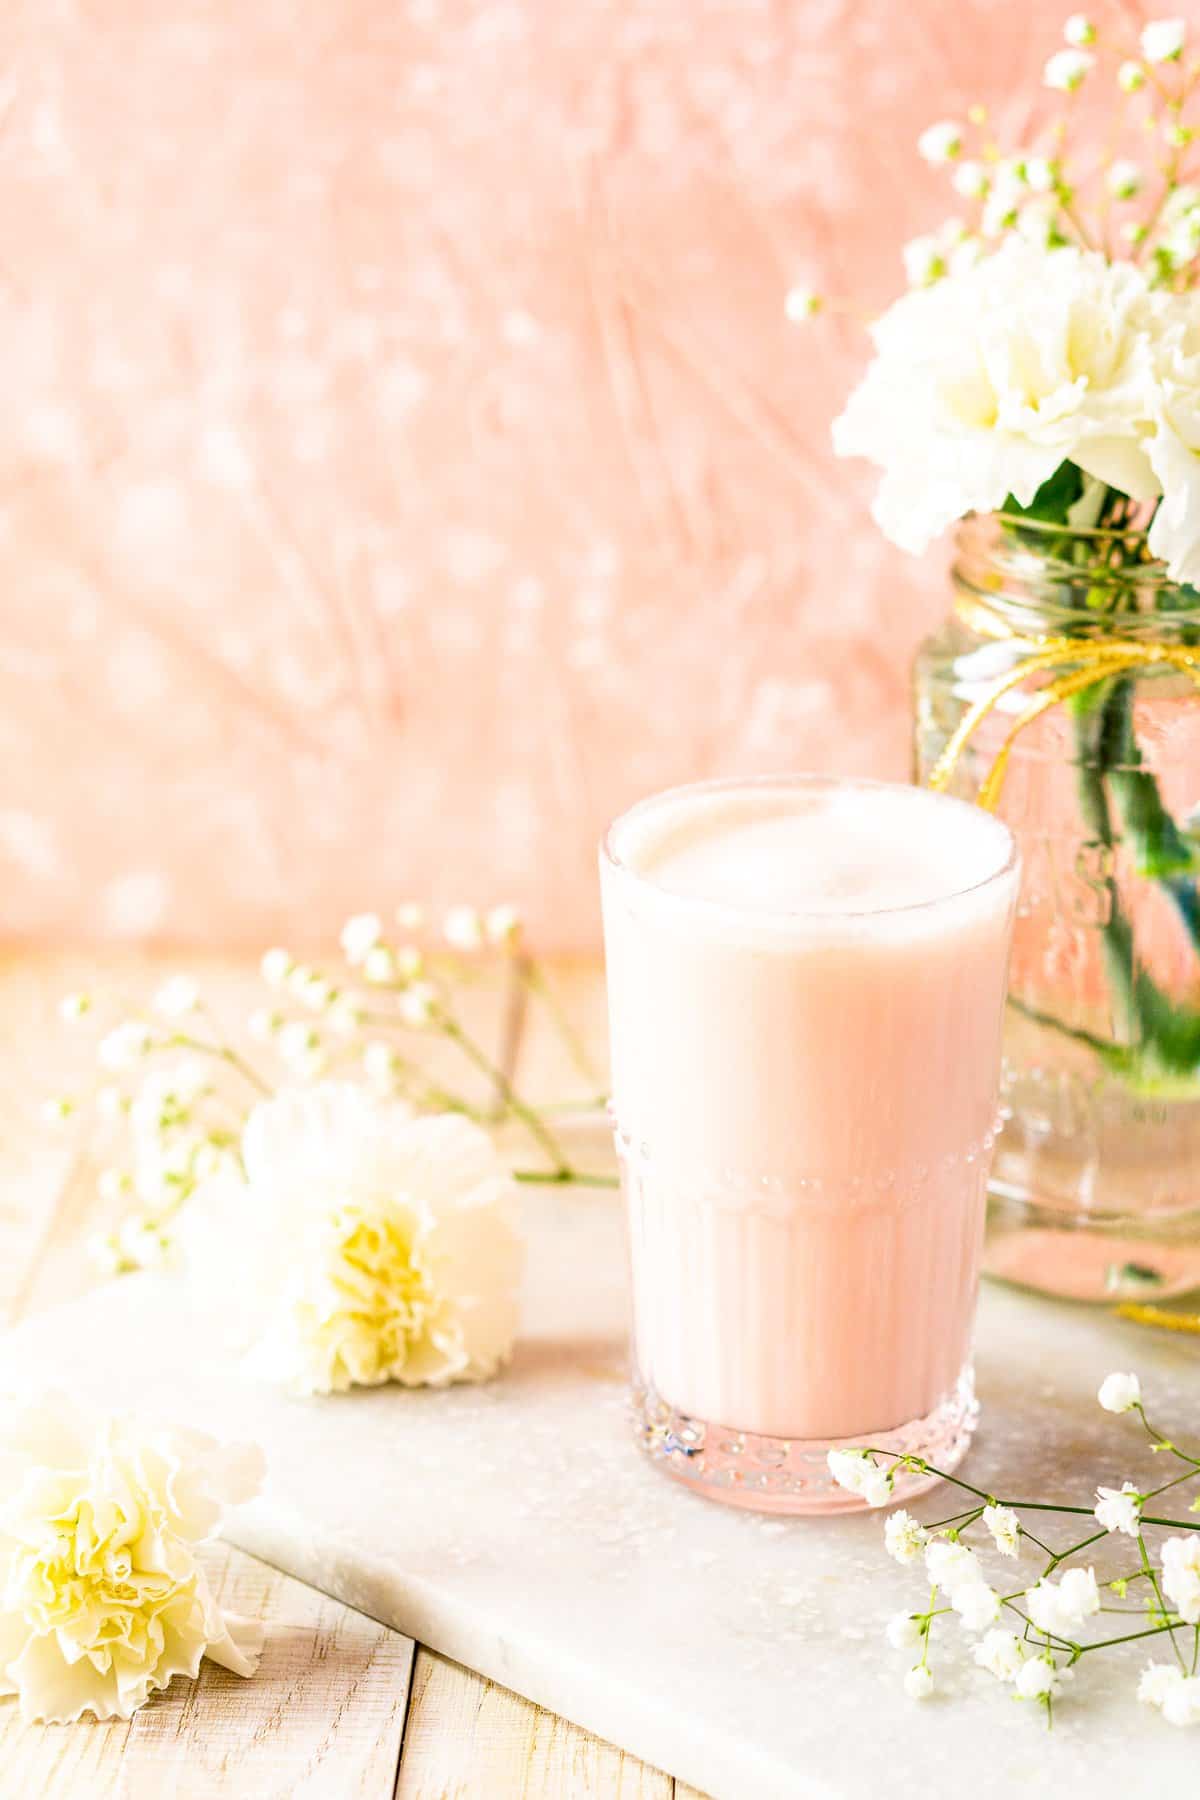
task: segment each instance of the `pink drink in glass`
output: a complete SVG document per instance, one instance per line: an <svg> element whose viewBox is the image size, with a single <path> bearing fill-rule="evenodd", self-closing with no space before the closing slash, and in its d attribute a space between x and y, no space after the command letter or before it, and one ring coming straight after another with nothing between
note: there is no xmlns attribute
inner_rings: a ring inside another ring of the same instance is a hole
<svg viewBox="0 0 1200 1800"><path fill-rule="evenodd" d="M904 786L798 777L708 784L660 794L629 811L608 832L601 858L616 1133L630 1225L638 1436L670 1472L724 1501L778 1512L833 1511L861 1504L831 1484L825 1451L846 1442L908 1451L948 1470L964 1453L977 1415L969 1363L988 1166L995 1124L1001 1021L1018 874L1015 844L1004 825L968 804ZM913 1474L898 1481L897 1496L929 1483Z"/></svg>

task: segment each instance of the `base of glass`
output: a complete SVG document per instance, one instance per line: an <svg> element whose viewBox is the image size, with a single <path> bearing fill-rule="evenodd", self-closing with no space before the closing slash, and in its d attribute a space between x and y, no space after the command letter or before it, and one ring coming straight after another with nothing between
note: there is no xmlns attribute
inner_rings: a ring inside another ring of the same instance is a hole
<svg viewBox="0 0 1200 1800"><path fill-rule="evenodd" d="M1093 1302L1156 1301L1200 1289L1200 1212L1163 1217L1113 1216L1047 1204L994 1180L989 1191L988 1226L983 1259L984 1274L1014 1285L1063 1298Z"/></svg>
<svg viewBox="0 0 1200 1800"><path fill-rule="evenodd" d="M826 1463L828 1450L866 1446L922 1457L946 1473L954 1471L966 1452L979 1415L971 1367L966 1366L948 1398L927 1415L902 1426L843 1439L799 1440L753 1434L677 1412L634 1373L632 1417L635 1435L643 1450L664 1472L712 1500L759 1512L784 1515L853 1513L868 1510L865 1502L836 1485ZM897 1476L891 1503L909 1500L936 1485L938 1475L906 1473Z"/></svg>

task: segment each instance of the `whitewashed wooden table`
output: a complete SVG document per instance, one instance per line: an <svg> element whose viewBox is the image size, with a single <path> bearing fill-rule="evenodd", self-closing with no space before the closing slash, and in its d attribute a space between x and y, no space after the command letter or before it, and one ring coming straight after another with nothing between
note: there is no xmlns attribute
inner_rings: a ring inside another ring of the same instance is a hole
<svg viewBox="0 0 1200 1800"><path fill-rule="evenodd" d="M210 1553L214 1586L228 1606L266 1621L267 1639L260 1672L245 1682L205 1662L198 1682L177 1681L126 1724L84 1721L67 1727L24 1727L11 1701L0 1701L0 1793L58 1800L196 1800L235 1795L261 1800L442 1800L596 1796L624 1800L701 1800L695 1790L243 1553L217 1545ZM169 970L183 965L200 975L223 1017L237 1021L260 996L251 960L11 954L0 969L0 1316L6 1324L81 1292L98 1279L88 1259L87 1240L109 1223L83 1144L49 1135L36 1117L39 1100L80 1083L92 1063L83 1038L65 1029L56 1010L62 993L82 987L142 1000ZM579 1085L553 1033L486 983L470 993L472 1019L532 1093L570 1095ZM558 992L599 1061L603 1061L603 995L598 969L579 967L554 971Z"/></svg>

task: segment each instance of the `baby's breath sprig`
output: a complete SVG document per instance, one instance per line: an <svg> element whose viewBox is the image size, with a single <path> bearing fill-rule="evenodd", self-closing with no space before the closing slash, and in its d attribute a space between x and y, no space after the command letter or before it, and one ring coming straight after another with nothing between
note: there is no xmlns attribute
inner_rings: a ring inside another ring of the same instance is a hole
<svg viewBox="0 0 1200 1800"><path fill-rule="evenodd" d="M897 1473L936 1475L971 1498L966 1508L926 1525L901 1508L885 1520L884 1549L903 1566L921 1566L930 1586L926 1605L890 1619L886 1634L893 1649L922 1652L903 1678L909 1696L926 1699L936 1688L929 1660L934 1621L956 1615L964 1629L979 1636L973 1660L1022 1699L1038 1703L1051 1723L1054 1705L1085 1656L1148 1639L1165 1639L1174 1660L1147 1663L1136 1687L1137 1698L1177 1726L1200 1723L1200 1519L1147 1510L1147 1502L1200 1480L1200 1459L1149 1422L1137 1375L1117 1372L1105 1378L1097 1397L1105 1411L1136 1415L1155 1453L1183 1466L1167 1479L1146 1489L1126 1480L1119 1489L1099 1485L1092 1507L1036 1500L999 1498L917 1457L867 1447L829 1452L829 1468L837 1484L874 1506L887 1506ZM1036 1579L1021 1586L989 1583L969 1534L976 1527L977 1544L1015 1560L1027 1543L1045 1558ZM1101 1582L1092 1567L1073 1560L1098 1543L1128 1538L1138 1561ZM1095 1529L1056 1550L1042 1538L1023 1514L1086 1518ZM1090 1638L1091 1622L1101 1614L1125 1618L1137 1626ZM1146 1529L1168 1533L1152 1556ZM1200 1513L1200 1493L1188 1511Z"/></svg>
<svg viewBox="0 0 1200 1800"><path fill-rule="evenodd" d="M1110 32L1083 14L1073 14L1063 25L1064 46L1047 58L1042 83L1060 101L1026 142L1005 145L995 136L987 107L972 104L962 120L942 119L924 128L916 143L923 161L947 173L958 210L935 228L903 245L902 257L909 288L921 289L973 267L1013 235L1046 249L1069 245L1113 256L1113 224L1124 258L1143 265L1152 285L1185 292L1200 282L1200 117L1194 104L1200 82L1200 60L1187 60L1188 26L1182 17L1149 21L1133 41L1122 24ZM1075 145L1077 101L1082 92L1108 77L1117 96L1110 133L1097 152ZM800 279L786 293L783 310L791 323L804 324L831 312L854 313L853 307L828 295L814 282Z"/></svg>
<svg viewBox="0 0 1200 1800"><path fill-rule="evenodd" d="M109 1023L97 1043L98 1079L89 1093L51 1097L40 1108L46 1122L59 1126L93 1116L110 1140L119 1135L125 1155L101 1168L97 1182L104 1202L126 1209L121 1223L92 1247L104 1269L116 1273L161 1263L171 1257L175 1217L197 1189L228 1165L239 1168L242 1131L251 1108L286 1083L311 1083L330 1075L362 1080L380 1097L402 1099L418 1112L458 1112L480 1124L519 1127L545 1159L545 1166L513 1170L518 1182L616 1187L615 1176L578 1169L549 1116L561 1109L532 1102L466 1025L458 995L499 956L517 990L542 1010L592 1092L569 1109L579 1114L604 1105L594 1070L544 971L524 946L521 916L510 906L453 908L441 923L442 954L433 960L416 936L426 926L423 909L408 903L395 911L396 935L387 935L379 914L361 913L347 920L340 938L344 966L328 972L274 946L260 960L266 1002L251 1009L244 1030L255 1050L249 1055L222 1030L194 978L176 974L160 987L146 1012ZM488 1099L481 1104L447 1076L431 1074L412 1051L412 1043L439 1035L487 1085ZM95 1020L101 1012L93 996L79 992L64 997L59 1013L72 1026Z"/></svg>

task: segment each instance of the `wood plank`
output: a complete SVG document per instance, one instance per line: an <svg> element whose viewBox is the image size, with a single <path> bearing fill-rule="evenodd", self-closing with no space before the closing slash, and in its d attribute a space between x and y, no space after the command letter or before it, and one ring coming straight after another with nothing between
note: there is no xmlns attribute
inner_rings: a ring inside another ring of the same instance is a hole
<svg viewBox="0 0 1200 1800"><path fill-rule="evenodd" d="M248 1683L206 1664L197 1683L177 1682L128 1723L23 1728L12 1704L0 1702L0 1760L6 1794L43 1794L50 1800L214 1800L229 1795L391 1800L414 1656L411 1642L240 1553L218 1545L210 1550L212 1576L227 1605L267 1621L268 1639L261 1671ZM113 1222L96 1189L96 1165L67 1135L55 1143L36 1118L37 1103L48 1094L84 1084L93 1032L69 1032L56 1017L59 996L75 987L121 993L127 1006L141 1004L174 967L196 968L222 1019L235 1026L262 997L251 962L117 952L98 959L73 955L24 957L0 964L0 1156L8 1180L0 1191L0 1314L9 1319L82 1292L96 1279L86 1248L89 1237ZM464 1669L421 1651L397 1793L556 1800L566 1794L598 1800L667 1800L674 1784L635 1759ZM591 1098L595 1087L574 1066L546 1006L534 997L522 1011L522 1030L504 1035L512 998L486 979L463 989L462 1012L471 1029L537 1099ZM550 971L555 994L578 1027L597 1068L605 1068L603 983L595 967L575 964ZM592 1167L611 1167L607 1120L591 1111L563 1122L575 1159ZM483 1097L486 1092L449 1046L420 1041L423 1066ZM702 1799L680 1785L673 1790L688 1800Z"/></svg>
<svg viewBox="0 0 1200 1800"><path fill-rule="evenodd" d="M247 1681L205 1662L197 1683L177 1679L127 1723L96 1724L88 1719L70 1727L23 1727L12 1702L0 1703L0 1757L5 1795L42 1795L44 1800L101 1800L220 1800L251 1795L261 1800L392 1800L413 1660L411 1641L230 1547L216 1545L204 1552L210 1579L224 1606L265 1620L268 1633L259 1672Z"/></svg>
<svg viewBox="0 0 1200 1800"><path fill-rule="evenodd" d="M673 1789L671 1778L491 1682L425 1649L418 1650L396 1800L528 1800L544 1796L549 1800L670 1800Z"/></svg>

